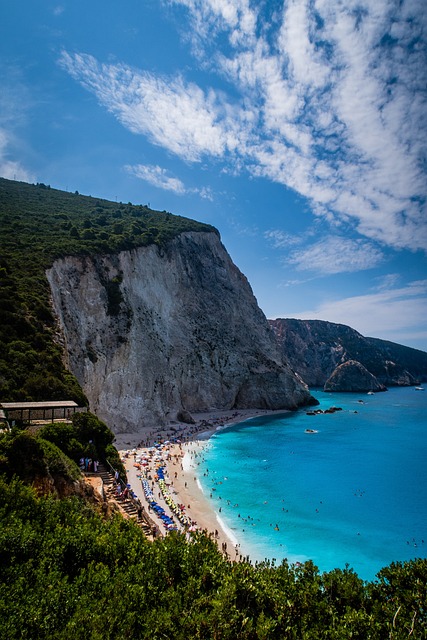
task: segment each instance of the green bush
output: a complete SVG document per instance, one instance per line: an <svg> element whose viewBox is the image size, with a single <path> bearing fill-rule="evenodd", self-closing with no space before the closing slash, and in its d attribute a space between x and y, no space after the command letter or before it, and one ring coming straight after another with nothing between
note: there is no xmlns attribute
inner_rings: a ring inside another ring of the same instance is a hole
<svg viewBox="0 0 427 640"><path fill-rule="evenodd" d="M117 451L113 445L114 435L103 421L90 412L75 413L72 417L72 424L66 423L58 423L48 424L39 429L38 436L54 444L67 456L72 460L79 462L80 458L87 456L104 462L108 462L120 473L121 477L126 478L126 473Z"/></svg>
<svg viewBox="0 0 427 640"><path fill-rule="evenodd" d="M52 423L42 427L39 432L40 437L54 444L71 459L77 462L81 457L85 455L85 444L80 441L79 436L73 424L65 423Z"/></svg>
<svg viewBox="0 0 427 640"><path fill-rule="evenodd" d="M214 542L203 534L197 534L189 542L181 534L173 534L149 544L137 526L119 516L105 520L79 498L58 499L38 496L16 479L8 483L0 479L0 640L31 639L44 640L95 639L104 640L141 640L201 638L227 640L283 639L288 640L373 640L425 638L427 631L427 560L392 565L380 572L378 581L366 584L356 579L350 570L321 574L311 562L297 567L284 562L278 568L264 562L257 565L230 562L219 553Z"/></svg>

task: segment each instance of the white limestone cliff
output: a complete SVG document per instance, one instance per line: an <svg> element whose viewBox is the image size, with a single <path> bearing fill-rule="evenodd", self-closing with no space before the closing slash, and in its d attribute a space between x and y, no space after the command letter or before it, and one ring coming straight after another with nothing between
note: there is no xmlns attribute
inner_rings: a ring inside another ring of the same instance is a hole
<svg viewBox="0 0 427 640"><path fill-rule="evenodd" d="M54 306L63 336L68 367L76 376L90 401L90 408L116 432L137 431L140 425L157 425L175 417L179 410L184 409L190 412L237 408L292 409L312 401L306 385L283 361L268 322L258 306L248 282L232 261L215 233L188 232L180 235L161 248L154 244L114 255L91 257L67 257L57 260L47 272Z"/></svg>

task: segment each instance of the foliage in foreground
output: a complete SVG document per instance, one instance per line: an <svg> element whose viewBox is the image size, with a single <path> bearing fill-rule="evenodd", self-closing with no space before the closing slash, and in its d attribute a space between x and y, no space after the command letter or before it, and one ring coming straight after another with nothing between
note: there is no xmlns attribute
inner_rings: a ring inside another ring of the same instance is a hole
<svg viewBox="0 0 427 640"><path fill-rule="evenodd" d="M59 500L50 497L38 497L33 490L16 479L9 483L0 480L0 639L85 640L182 638L253 639L269 638L302 639L395 639L427 637L427 560L393 564L381 571L376 582L365 584L349 568L321 574L310 561L300 566L262 564L232 563L223 558L210 538L199 534L189 543L178 533L150 544L133 523L118 516L106 521L76 497Z"/></svg>
<svg viewBox="0 0 427 640"><path fill-rule="evenodd" d="M117 451L113 445L114 435L108 427L96 416L90 412L76 413L72 417L72 423L52 423L26 430L15 428L10 432L6 431L0 434L0 473L10 480L15 476L28 484L35 485L42 491L50 489L60 495L67 491L67 485L80 478L80 471L77 465L83 456L109 463L125 478L126 473Z"/></svg>

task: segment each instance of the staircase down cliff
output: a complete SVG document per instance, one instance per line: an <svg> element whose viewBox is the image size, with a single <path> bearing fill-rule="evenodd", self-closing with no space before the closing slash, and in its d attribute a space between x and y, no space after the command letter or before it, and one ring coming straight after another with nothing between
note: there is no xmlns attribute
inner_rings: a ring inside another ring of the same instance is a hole
<svg viewBox="0 0 427 640"><path fill-rule="evenodd" d="M47 272L54 306L64 339L67 364L82 386L90 402L90 408L116 432L137 431L140 425L155 425L174 418L180 409L191 412L235 408L294 409L302 405L316 403L303 382L284 362L268 322L259 307L246 279L233 263L216 234L207 232L184 232L161 247L153 244L112 255L89 257L67 257L56 260Z"/></svg>
<svg viewBox="0 0 427 640"><path fill-rule="evenodd" d="M413 385L427 379L427 353L422 351L387 341L365 337L348 326L320 320L275 319L269 321L279 343L283 357L310 387L323 386L338 366L350 360L358 361L384 386L401 385Z"/></svg>

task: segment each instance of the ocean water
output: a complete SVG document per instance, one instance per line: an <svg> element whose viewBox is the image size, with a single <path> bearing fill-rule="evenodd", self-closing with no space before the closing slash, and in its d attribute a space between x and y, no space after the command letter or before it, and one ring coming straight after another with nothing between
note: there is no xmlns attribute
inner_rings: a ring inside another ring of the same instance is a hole
<svg viewBox="0 0 427 640"><path fill-rule="evenodd" d="M254 418L219 431L210 438L198 459L197 474L205 495L210 499L217 514L241 545L240 552L254 561L275 558L278 563L284 558L294 562L312 559L322 572L350 565L363 580L373 580L380 569L392 562L427 556L427 392L408 387L375 394L335 394L312 390L323 410L335 405L343 410L332 414L306 415L306 409L270 417ZM306 433L305 429L313 429L318 433Z"/></svg>

